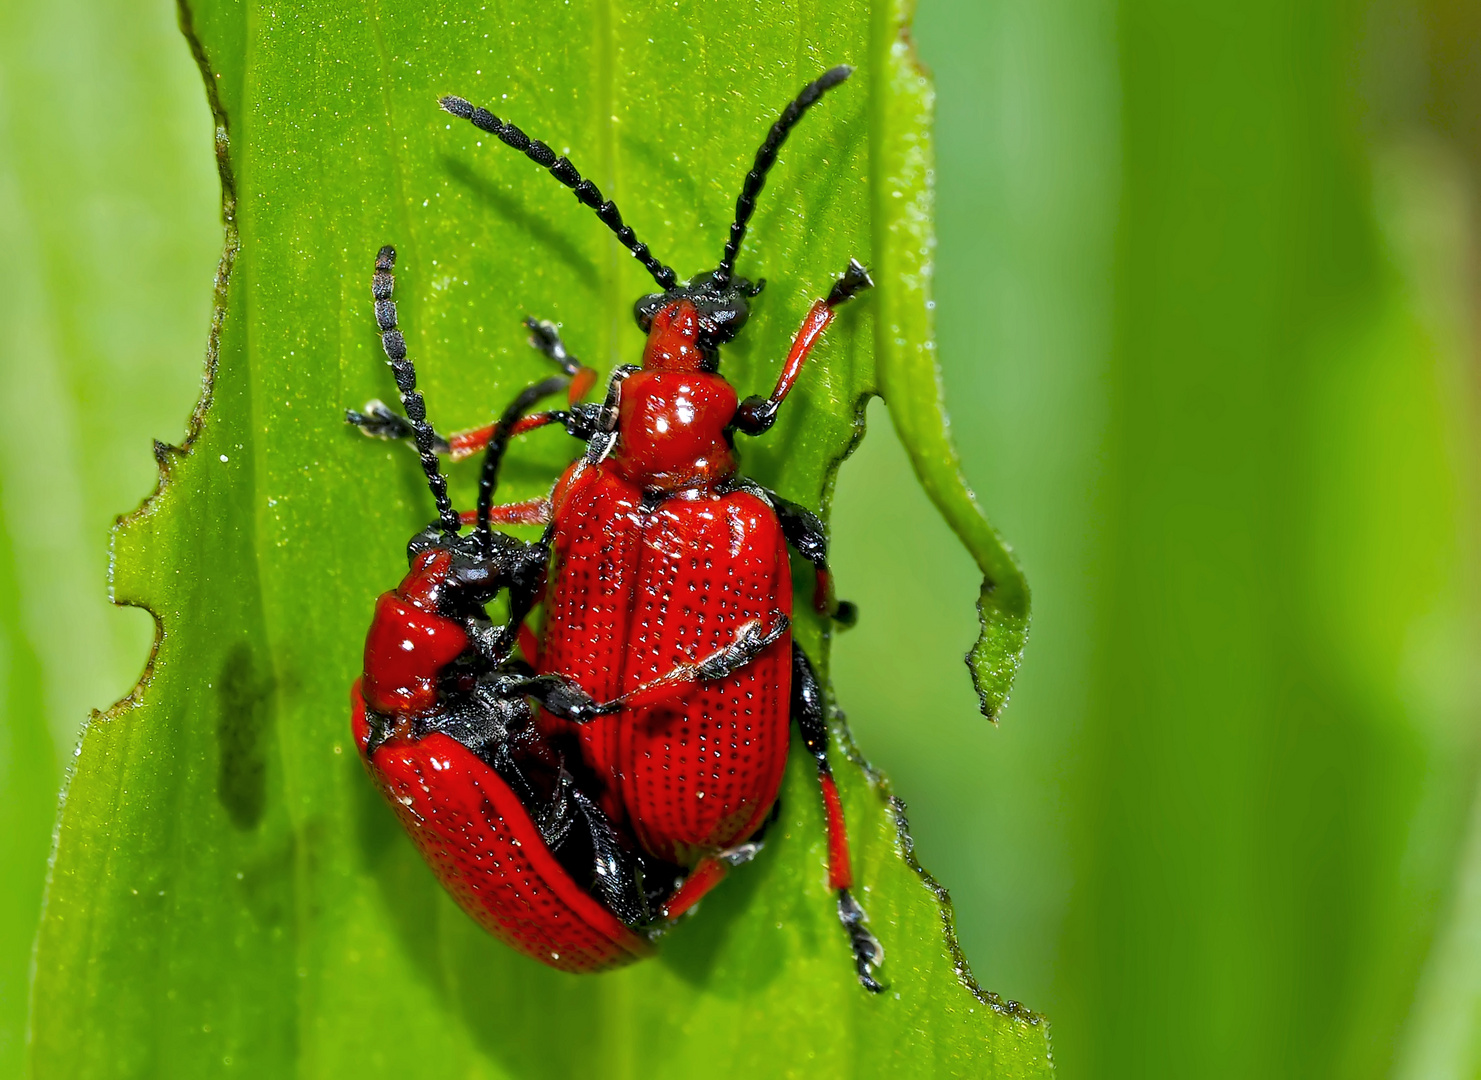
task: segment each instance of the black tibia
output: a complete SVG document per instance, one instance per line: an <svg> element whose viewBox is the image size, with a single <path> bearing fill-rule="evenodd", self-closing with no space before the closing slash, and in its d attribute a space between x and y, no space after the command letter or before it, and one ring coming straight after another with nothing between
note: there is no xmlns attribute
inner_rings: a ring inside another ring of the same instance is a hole
<svg viewBox="0 0 1481 1080"><path fill-rule="evenodd" d="M581 362L567 351L555 324L547 320L539 320L528 316L523 323L531 331L530 345L559 366L569 376L574 377L582 366Z"/></svg>
<svg viewBox="0 0 1481 1080"><path fill-rule="evenodd" d="M835 308L851 299L860 292L874 285L866 268L855 259L851 259L844 273L834 284L825 302L829 308Z"/></svg>
<svg viewBox="0 0 1481 1080"><path fill-rule="evenodd" d="M585 828L586 838L591 845L593 874L592 890L612 913L629 926L651 922L653 917L643 890L637 861L633 854L619 843L615 830L602 810L582 791L572 787L572 800Z"/></svg>
<svg viewBox="0 0 1481 1080"><path fill-rule="evenodd" d="M826 587L831 584L831 571L828 564L828 543L826 527L820 518L805 507L789 500L747 478L739 477L732 484L732 490L744 490L770 504L776 514L784 536L789 545L814 567ZM847 628L857 623L857 606L848 601L836 601L829 613L830 618Z"/></svg>
<svg viewBox="0 0 1481 1080"><path fill-rule="evenodd" d="M497 137L503 142L546 169L560 182L571 189L578 200L595 211L599 219L615 234L617 238L649 272L663 289L669 289L677 284L676 272L652 256L646 244L638 240L632 229L625 224L618 209L612 201L603 199L602 193L590 180L583 178L567 158L557 155L549 146L538 140L533 140L514 124L503 121L487 110L456 96L446 96L440 99L440 105L446 111Z"/></svg>
<svg viewBox="0 0 1481 1080"><path fill-rule="evenodd" d="M445 479L439 472L436 454L436 435L427 420L424 400L416 388L415 367L407 356L405 340L397 325L396 305L392 297L394 286L393 268L396 256L394 248L386 244L378 253L372 285L375 313L384 351L390 364L429 486L437 506L440 525L445 533L455 534L460 526L459 516L450 503Z"/></svg>
<svg viewBox="0 0 1481 1080"><path fill-rule="evenodd" d="M848 66L837 66L803 88L795 100L787 105L766 136L743 183L729 237L716 274L717 281L729 281L749 222L755 210L755 201L764 186L767 174L775 163L777 154L793 128L805 112L818 101L825 92L847 79L854 69Z"/></svg>
<svg viewBox="0 0 1481 1080"><path fill-rule="evenodd" d="M815 762L820 780L832 775L828 755L829 737L823 691L810 662L800 646L793 641L792 717L796 720L805 745ZM873 970L883 959L883 948L864 924L867 916L846 887L838 891L838 915L849 937L859 982L869 991L879 993L884 987L874 978Z"/></svg>
<svg viewBox="0 0 1481 1080"><path fill-rule="evenodd" d="M875 993L881 993L886 987L874 978L873 971L884 959L883 948L864 924L867 919L865 912L853 897L848 888L838 889L838 912L840 920L848 933L855 960L857 977L866 990Z"/></svg>
<svg viewBox="0 0 1481 1080"><path fill-rule="evenodd" d="M652 921L639 881L632 854L624 848L607 816L576 784L570 773L562 766L558 772L555 788L544 810L535 820L546 846L561 861L580 868L577 879L589 876L588 888L610 911L626 924L633 925Z"/></svg>
<svg viewBox="0 0 1481 1080"><path fill-rule="evenodd" d="M507 741L479 754L508 783L532 817L547 848L576 881L624 923L638 928L654 919L644 887L644 859L623 842L611 821L562 763L555 766L554 774L534 760L519 758Z"/></svg>

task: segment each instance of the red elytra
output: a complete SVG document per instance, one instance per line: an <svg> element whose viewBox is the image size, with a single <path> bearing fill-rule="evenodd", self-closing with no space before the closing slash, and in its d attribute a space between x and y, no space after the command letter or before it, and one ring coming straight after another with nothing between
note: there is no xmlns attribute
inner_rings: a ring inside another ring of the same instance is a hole
<svg viewBox="0 0 1481 1080"><path fill-rule="evenodd" d="M616 698L675 665L723 646L743 623L791 614L791 579L786 544L773 510L753 494L697 486L644 512L643 489L622 473L620 439L612 460L596 466L577 465L558 486L554 497L555 563L547 595L541 671L565 674L598 699ZM647 852L687 868L749 839L765 820L778 794L787 756L791 707L791 639L788 633L727 679L698 684L679 702L652 708L637 707L582 725L579 734L588 764L608 781L602 805L613 817L627 822Z"/></svg>
<svg viewBox="0 0 1481 1080"><path fill-rule="evenodd" d="M415 741L390 741L367 753L370 733L359 681L352 690L352 732L371 777L438 878L462 909L502 942L524 954L563 971L581 973L607 970L651 954L653 948L580 887L552 854L521 801L498 774L463 745L444 734L434 733Z"/></svg>
<svg viewBox="0 0 1481 1080"><path fill-rule="evenodd" d="M552 422L587 441L587 454L563 474L550 498L495 508L483 484L477 513L463 516L485 531L491 522L550 523L553 559L535 662L540 674L568 680L592 699L621 705L609 714L572 719L543 708L538 725L544 739L575 741L605 814L648 855L690 871L662 909L669 919L685 911L749 854L778 797L794 717L817 766L828 831L829 875L863 986L879 991L872 972L883 956L850 892L852 875L842 807L827 758L828 735L821 690L808 660L785 631L793 607L788 543L815 564L819 609L840 614L830 595L824 529L815 515L738 475L733 436L766 432L838 307L872 283L857 261L806 314L771 396L744 401L718 372L719 348L739 332L761 287L735 275L733 267L757 196L781 145L800 116L852 70L837 67L806 87L772 127L743 186L720 266L684 284L639 241L612 204L566 160L491 113L449 96L442 106L545 166L608 226L664 289L639 301L634 314L648 335L641 369L621 368L611 377L604 406L573 405L437 441L457 457ZM536 346L578 380L591 380L549 324L528 320ZM350 417L370 434L404 438L409 432L381 406ZM698 672L682 692L652 701L644 690L676 670ZM425 463L434 444L417 436ZM763 639L749 628L778 626ZM704 658L726 655L723 671Z"/></svg>

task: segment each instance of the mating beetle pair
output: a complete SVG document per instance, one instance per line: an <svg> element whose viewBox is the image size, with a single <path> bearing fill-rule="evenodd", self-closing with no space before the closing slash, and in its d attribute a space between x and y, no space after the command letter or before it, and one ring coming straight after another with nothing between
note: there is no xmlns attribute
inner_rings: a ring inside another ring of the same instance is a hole
<svg viewBox="0 0 1481 1080"><path fill-rule="evenodd" d="M772 394L742 401L718 371L719 349L739 332L761 287L733 271L758 194L783 142L802 114L852 71L840 66L807 86L773 124L745 180L718 267L682 285L570 162L487 111L450 96L441 105L546 167L608 226L663 290L640 299L634 314L648 336L641 366L618 367L600 405L580 402L596 375L570 356L552 324L528 320L533 344L564 372L530 387L489 427L444 439L429 425L391 300L393 250L381 250L374 285L377 318L406 416L375 402L347 418L371 435L414 440L438 509L439 521L410 542L411 571L396 591L382 596L367 640L364 675L353 693L355 737L372 775L444 884L472 917L517 949L567 971L600 970L646 954L651 938L753 854L777 801L793 718L816 762L828 828L829 876L862 985L873 991L882 954L855 899L841 802L829 766L822 692L807 656L792 640L789 544L816 567L818 609L847 622L851 609L832 600L823 526L813 514L737 474L733 436L766 432L837 307L872 283L856 261L804 318ZM512 436L556 423L587 445L546 498L495 507L498 467ZM476 511L459 516L449 499L436 454L467 455L484 451ZM493 525L544 524L539 541L523 543ZM493 627L485 606L507 590L509 621ZM564 389L569 407L530 413L537 400ZM538 639L523 625L535 605L544 602L543 631Z"/></svg>

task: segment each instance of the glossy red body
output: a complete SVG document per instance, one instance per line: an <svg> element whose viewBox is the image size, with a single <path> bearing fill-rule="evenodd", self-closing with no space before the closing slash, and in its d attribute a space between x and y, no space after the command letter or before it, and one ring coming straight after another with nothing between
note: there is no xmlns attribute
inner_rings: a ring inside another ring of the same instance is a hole
<svg viewBox="0 0 1481 1080"><path fill-rule="evenodd" d="M437 680L442 670L467 648L467 635L457 623L436 614L436 597L449 569L450 557L446 551L432 550L422 553L397 589L380 595L365 644L363 687L364 697L372 709L385 716L399 719L428 714L437 706Z"/></svg>
<svg viewBox="0 0 1481 1080"><path fill-rule="evenodd" d="M352 690L352 734L371 777L437 877L463 910L498 939L524 954L559 969L579 973L606 970L651 954L652 947L576 884L550 852L524 806L500 776L463 745L443 734L432 734L417 740L395 737L366 754L370 732L359 681Z"/></svg>
<svg viewBox="0 0 1481 1080"><path fill-rule="evenodd" d="M736 468L724 431L736 411L736 393L722 377L703 371L693 305L678 299L654 316L642 370L627 377L620 390L618 440L610 458L596 465L580 461L562 477L553 494L554 562L547 597L540 670L565 674L597 700L611 700L681 663L692 662L733 640L741 624L792 612L789 552L774 510L751 493L720 489ZM790 737L791 635L783 635L752 662L725 678L696 683L679 701L655 708L630 708L584 725L578 731L587 763L603 782L603 809L630 828L650 854L689 867L750 837L766 819L780 788ZM545 715L546 726L564 723Z"/></svg>
<svg viewBox="0 0 1481 1080"><path fill-rule="evenodd" d="M432 549L418 557L400 587L379 597L366 641L363 676L352 688L352 733L367 771L444 887L470 916L502 941L526 955L568 972L590 972L615 967L650 953L652 948L577 884L552 855L526 809L501 776L460 743L440 733L414 738L411 720L438 708L438 676L468 645L463 627L437 613L437 597L451 563L448 551ZM393 721L391 737L370 753L366 705Z"/></svg>

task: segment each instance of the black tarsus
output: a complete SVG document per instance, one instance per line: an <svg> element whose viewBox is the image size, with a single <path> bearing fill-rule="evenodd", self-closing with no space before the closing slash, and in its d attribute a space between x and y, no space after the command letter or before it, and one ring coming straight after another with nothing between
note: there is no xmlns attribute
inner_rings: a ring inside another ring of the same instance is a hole
<svg viewBox="0 0 1481 1080"><path fill-rule="evenodd" d="M883 949L878 941L865 925L866 914L847 888L840 888L838 892L838 915L849 936L855 959L857 977L864 988L872 993L881 993L886 987L873 977L873 968L883 960Z"/></svg>
<svg viewBox="0 0 1481 1080"><path fill-rule="evenodd" d="M615 707L598 703L574 681L558 673L530 675L508 685L507 691L532 698L551 714L574 723L585 723L599 716L615 711Z"/></svg>
<svg viewBox="0 0 1481 1080"><path fill-rule="evenodd" d="M447 535L455 535L460 529L460 520L449 499L446 479L440 472L436 455L437 437L431 425L427 423L424 399L417 389L414 364L407 356L405 340L397 324L396 306L393 299L395 252L393 245L384 245L377 254L372 285L375 314L383 346L401 398L425 475L437 507L440 527Z"/></svg>
<svg viewBox="0 0 1481 1080"><path fill-rule="evenodd" d="M714 278L722 284L729 282L749 222L755 210L755 201L764 186L767 174L775 163L777 154L793 128L805 112L818 101L825 92L847 79L854 69L846 64L831 69L805 87L792 102L788 104L772 127L756 154L753 165L746 177L736 204L736 213L724 251Z"/></svg>
<svg viewBox="0 0 1481 1080"><path fill-rule="evenodd" d="M528 344L556 364L569 376L574 377L582 366L581 362L568 352L560 335L558 327L552 322L527 316L523 323L532 334Z"/></svg>
<svg viewBox="0 0 1481 1080"><path fill-rule="evenodd" d="M697 679L709 681L723 679L753 662L767 648L787 633L791 625L791 620L783 611L775 610L770 629L763 630L759 621L753 623L730 644L703 659L695 668Z"/></svg>
<svg viewBox="0 0 1481 1080"><path fill-rule="evenodd" d="M345 411L346 422L359 428L365 436L391 441L414 440L414 432L411 423L379 399L371 399L364 407L364 412L349 409ZM447 439L433 429L433 448L437 454L447 454L450 449Z"/></svg>
<svg viewBox="0 0 1481 1080"><path fill-rule="evenodd" d="M565 156L558 157L549 146L538 140L533 140L514 124L503 121L485 108L474 106L463 98L450 95L440 98L439 103L444 110L495 136L546 169L560 182L571 189L577 200L595 211L598 217L646 269L664 290L673 289L677 283L675 271L654 257L648 248L623 221L615 203L604 199L596 185L581 175Z"/></svg>
<svg viewBox="0 0 1481 1080"><path fill-rule="evenodd" d="M833 285L825 301L828 308L836 308L854 297L860 292L873 286L873 282L867 269L857 259L851 258L845 271Z"/></svg>

